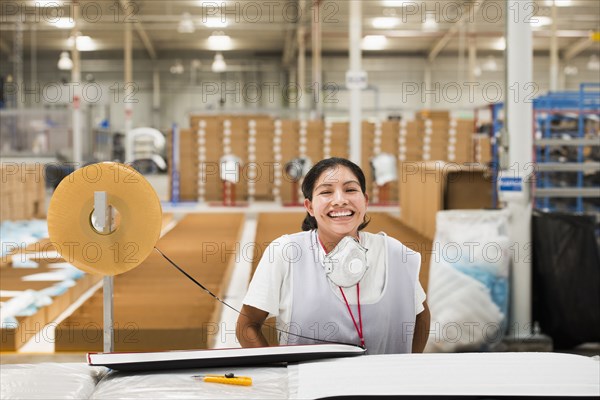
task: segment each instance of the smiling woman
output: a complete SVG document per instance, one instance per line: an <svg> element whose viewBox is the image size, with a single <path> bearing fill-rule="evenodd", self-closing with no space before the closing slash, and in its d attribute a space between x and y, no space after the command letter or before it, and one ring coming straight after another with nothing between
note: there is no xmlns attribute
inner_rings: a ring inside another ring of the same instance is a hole
<svg viewBox="0 0 600 400"><path fill-rule="evenodd" d="M260 330L267 317L275 316L280 333L279 342L283 344L310 344L330 342L361 345L371 354L423 352L429 329L429 314L424 292L418 280L420 255L384 233L376 234L360 232L369 223L366 215L368 202L364 172L355 164L343 158L329 158L319 162L307 173L302 185L307 214L302 224L302 232L282 236L271 243L261 259L248 290L237 326L237 335L243 347L267 346L267 341Z"/></svg>

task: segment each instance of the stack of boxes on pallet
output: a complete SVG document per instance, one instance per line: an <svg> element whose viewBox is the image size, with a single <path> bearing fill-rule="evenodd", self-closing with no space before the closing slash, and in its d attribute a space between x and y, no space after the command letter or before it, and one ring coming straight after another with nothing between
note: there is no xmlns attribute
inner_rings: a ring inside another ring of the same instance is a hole
<svg viewBox="0 0 600 400"><path fill-rule="evenodd" d="M23 220L35 218L43 218L46 212L45 203L45 182L44 165L38 164L3 163L0 166L2 190L0 192L0 221L11 220Z"/></svg>
<svg viewBox="0 0 600 400"><path fill-rule="evenodd" d="M296 204L302 199L301 182L294 182L285 165L296 158L309 158L312 163L332 156L349 158L349 124L344 122L293 120L275 120L267 116L192 116L190 122L191 130L180 130L180 201L222 202L224 198L224 188L220 174L220 160L225 154L239 158L239 181L235 186L235 202L261 200ZM473 137L473 120L453 119L447 111L421 112L414 120L363 122L361 147L362 166L367 177L367 190L373 202L378 203L379 188L373 183L374 179L370 164L372 158L382 153L389 153L401 163L425 160L441 160L458 163L472 162L480 159L485 162L487 149L483 138L479 147ZM387 202L398 202L398 189L396 181L386 186Z"/></svg>
<svg viewBox="0 0 600 400"><path fill-rule="evenodd" d="M399 124L398 151L398 159L400 162L411 161L417 161L422 159L422 136L419 130L417 121L413 121L401 120Z"/></svg>
<svg viewBox="0 0 600 400"><path fill-rule="evenodd" d="M474 125L472 120L460 120L451 118L449 112L437 112L423 112L418 115L417 124L417 132L422 136L422 160L445 160L458 163L472 162L472 138Z"/></svg>
<svg viewBox="0 0 600 400"><path fill-rule="evenodd" d="M370 164L371 159L383 153L391 154L396 160L399 156L400 149L398 145L399 141L399 122L395 121L377 121L373 123L367 122L363 122L362 127L362 152L361 157L363 170L367 178L367 192L371 197L372 203L379 203L379 189L374 182L375 177ZM389 193L388 201L397 202L397 182L392 182L388 184L390 187L386 189Z"/></svg>

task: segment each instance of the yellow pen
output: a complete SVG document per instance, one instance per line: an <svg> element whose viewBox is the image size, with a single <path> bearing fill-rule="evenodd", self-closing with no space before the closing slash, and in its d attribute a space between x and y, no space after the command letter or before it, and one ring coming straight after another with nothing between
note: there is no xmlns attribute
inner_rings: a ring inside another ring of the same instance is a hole
<svg viewBox="0 0 600 400"><path fill-rule="evenodd" d="M193 378L202 378L203 382L215 383L228 384L233 385L248 386L252 385L252 378L245 376L236 376L232 373L228 373L224 375L210 375L212 374L204 375L194 375Z"/></svg>

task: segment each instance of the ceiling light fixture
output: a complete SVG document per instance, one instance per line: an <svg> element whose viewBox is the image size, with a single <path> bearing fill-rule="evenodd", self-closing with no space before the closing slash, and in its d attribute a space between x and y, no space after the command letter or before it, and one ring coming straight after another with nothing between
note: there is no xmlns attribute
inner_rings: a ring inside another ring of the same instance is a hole
<svg viewBox="0 0 600 400"><path fill-rule="evenodd" d="M211 18L206 18L205 22L204 20L204 25L209 28L226 28L228 25L228 20L222 17L209 17Z"/></svg>
<svg viewBox="0 0 600 400"><path fill-rule="evenodd" d="M502 38L497 39L493 45L492 46L495 50L499 50L502 51L506 50L506 40L504 37L500 37Z"/></svg>
<svg viewBox="0 0 600 400"><path fill-rule="evenodd" d="M587 64L587 69L591 71L600 71L600 60L597 55L593 54L592 54Z"/></svg>
<svg viewBox="0 0 600 400"><path fill-rule="evenodd" d="M181 16L181 18L178 27L178 32L181 33L193 33L195 32L195 28L194 23L189 12L184 12Z"/></svg>
<svg viewBox="0 0 600 400"><path fill-rule="evenodd" d="M578 69L576 66L568 65L566 67L565 65L564 71L565 75L570 76L574 76L578 74Z"/></svg>
<svg viewBox="0 0 600 400"><path fill-rule="evenodd" d="M553 21L552 18L545 16L534 16L534 17L530 19L530 23L533 28L539 28L545 26L551 25Z"/></svg>
<svg viewBox="0 0 600 400"><path fill-rule="evenodd" d="M551 6L555 3L557 7L566 7L571 5L572 4L572 0L546 0L545 3L546 6Z"/></svg>
<svg viewBox="0 0 600 400"><path fill-rule="evenodd" d="M388 7L403 7L410 3L415 3L414 1L402 0L383 0L382 2L383 6Z"/></svg>
<svg viewBox="0 0 600 400"><path fill-rule="evenodd" d="M362 50L381 50L385 48L387 44L387 37L383 35L366 35L362 40Z"/></svg>
<svg viewBox="0 0 600 400"><path fill-rule="evenodd" d="M496 60L494 56L490 55L486 59L482 64L481 69L485 71L487 71L494 72L498 70L498 65Z"/></svg>
<svg viewBox="0 0 600 400"><path fill-rule="evenodd" d="M215 55L215 57L211 67L213 72L218 73L225 72L227 68L227 65L222 54L218 51Z"/></svg>
<svg viewBox="0 0 600 400"><path fill-rule="evenodd" d="M175 64L170 67L170 72L173 74L179 75L183 74L184 70L185 70L181 60L177 59L176 61L175 59Z"/></svg>
<svg viewBox="0 0 600 400"><path fill-rule="evenodd" d="M70 57L69 53L66 51L60 52L60 56L57 65L60 70L72 70L73 66L73 62Z"/></svg>
<svg viewBox="0 0 600 400"><path fill-rule="evenodd" d="M435 14L428 13L425 15L425 19L422 24L422 29L428 31L438 30L437 29L438 25Z"/></svg>
<svg viewBox="0 0 600 400"><path fill-rule="evenodd" d="M35 2L35 6L44 8L55 7L53 8L58 8L62 7L62 2L58 0L38 0Z"/></svg>
<svg viewBox="0 0 600 400"><path fill-rule="evenodd" d="M208 45L209 49L218 51L222 51L229 50L233 47L231 38L223 33L222 31L215 31L208 39Z"/></svg>
<svg viewBox="0 0 600 400"><path fill-rule="evenodd" d="M97 49L96 42L89 36L81 36L78 32L77 34L76 43L76 47L78 51L92 51ZM74 37L72 36L67 39L67 47L72 48L74 41Z"/></svg>
<svg viewBox="0 0 600 400"><path fill-rule="evenodd" d="M390 29L395 27L399 25L400 21L400 19L399 18L387 17L379 17L373 19L372 24L373 27L379 29Z"/></svg>
<svg viewBox="0 0 600 400"><path fill-rule="evenodd" d="M62 29L72 29L75 25L75 21L71 18L57 18L57 19L50 21L49 20L49 24L57 28Z"/></svg>

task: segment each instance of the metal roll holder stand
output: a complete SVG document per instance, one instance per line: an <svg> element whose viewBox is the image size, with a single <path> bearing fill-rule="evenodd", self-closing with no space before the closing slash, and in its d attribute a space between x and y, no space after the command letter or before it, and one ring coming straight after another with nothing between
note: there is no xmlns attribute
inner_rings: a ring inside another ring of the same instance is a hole
<svg viewBox="0 0 600 400"><path fill-rule="evenodd" d="M114 351L114 303L113 299L114 287L114 276L104 276L103 281L103 352L108 353ZM94 210L92 216L92 227L100 234L107 235L113 232L115 228L116 209L109 205L106 192L99 191L94 193Z"/></svg>

